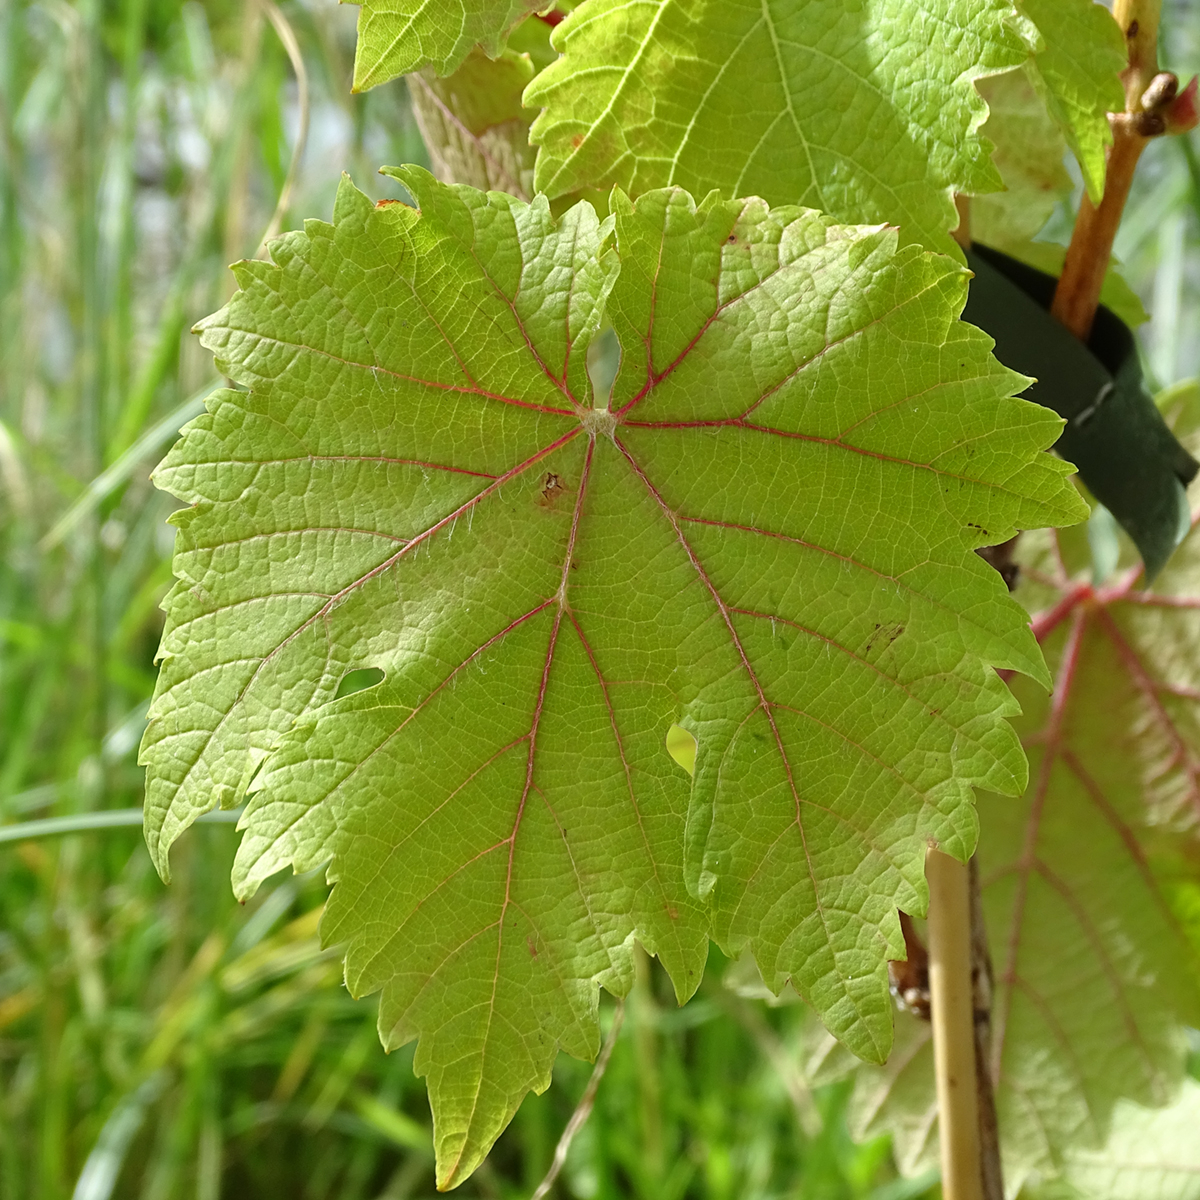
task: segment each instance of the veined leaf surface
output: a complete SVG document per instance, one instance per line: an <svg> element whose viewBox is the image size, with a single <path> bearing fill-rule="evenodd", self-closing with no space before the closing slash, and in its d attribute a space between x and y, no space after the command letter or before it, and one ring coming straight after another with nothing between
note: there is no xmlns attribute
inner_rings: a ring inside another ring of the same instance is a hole
<svg viewBox="0 0 1200 1200"><path fill-rule="evenodd" d="M413 110L435 174L442 182L461 183L485 190L501 190L525 199L532 197L535 150L529 143L529 129L536 112L523 106L522 93L535 74L555 57L549 43L549 26L540 20L525 20L513 32L504 51L492 59L476 48L455 72L441 79L430 67L409 75L407 81Z"/></svg>
<svg viewBox="0 0 1200 1200"><path fill-rule="evenodd" d="M1148 592L1133 569L1102 589L1064 571L1057 553L1036 557L1021 589L1038 612L1033 623L1057 677L1052 697L1013 679L1024 713L1017 723L1031 761L1031 788L1019 801L981 793L979 858L984 909L997 985L993 1008L994 1072L1006 1187L1065 1174L1087 1180L1086 1194L1096 1200L1124 1200L1154 1186L1155 1173L1144 1153L1136 1177L1102 1168L1132 1143L1123 1119L1146 1132L1160 1119L1135 1108L1172 1103L1184 1073L1184 1026L1200 1022L1200 979L1195 949L1176 914L1171 891L1189 874L1200 820L1200 696L1192 666L1200 635L1200 545L1194 532ZM881 1069L861 1068L855 1103L859 1134L892 1132L903 1169L914 1173L937 1159L937 1122L928 1026L900 1015L894 1057ZM1173 1181L1162 1196L1176 1195L1182 1178L1164 1167L1160 1175Z"/></svg>
<svg viewBox="0 0 1200 1200"><path fill-rule="evenodd" d="M354 91L364 91L398 77L427 67L439 75L446 75L456 70L477 45L489 56L498 55L510 30L530 13L547 6L544 0L348 0L361 3L354 71Z"/></svg>
<svg viewBox="0 0 1200 1200"><path fill-rule="evenodd" d="M1078 1148L1068 1152L1064 1176L1069 1192L1053 1187L1031 1189L1036 1200L1105 1200L1113 1196L1125 1200L1198 1200L1200 1196L1200 1142L1195 1135L1200 1123L1200 1083L1188 1077L1177 1100L1167 1108L1149 1109L1126 1102L1119 1104L1114 1114L1112 1134L1100 1150Z"/></svg>
<svg viewBox="0 0 1200 1200"><path fill-rule="evenodd" d="M970 228L972 239L1013 254L1013 247L1027 245L1041 230L1058 204L1070 198L1073 185L1065 166L1066 145L1062 132L1047 111L1046 106L1033 81L1033 69L1028 63L1025 68L981 81L978 88L989 106L989 116L981 131L993 144L992 160L999 171L1006 190L974 197L970 201Z"/></svg>
<svg viewBox="0 0 1200 1200"><path fill-rule="evenodd" d="M701 194L714 187L730 195L761 195L770 202L809 204L843 221L887 221L900 225L906 238L945 248L956 218L951 193L996 191L1001 185L977 130L987 113L973 81L1021 65L1030 55L1032 30L1004 0L879 0L869 3L798 4L793 0L726 0L586 0L552 34L563 57L536 78L526 93L526 102L546 109L533 125L532 140L540 146L535 185L553 197L585 188L618 185L632 193L674 183Z"/></svg>
<svg viewBox="0 0 1200 1200"><path fill-rule="evenodd" d="M1104 186L1106 148L1112 143L1107 113L1123 111L1125 101L1119 74L1127 65L1124 38L1109 9L1094 0L1021 0L1021 8L1035 23L1045 42L1033 62L1034 73L1050 112L1063 131L1079 163L1088 190L1094 201L1099 202Z"/></svg>
<svg viewBox="0 0 1200 1200"><path fill-rule="evenodd" d="M527 141L532 114L521 106L521 92L534 74L530 57L509 48L492 60L476 49L450 77L440 79L429 69L411 74L407 79L412 110L431 159L434 174L444 182L463 183L485 190L499 190L527 200L532 195L535 151Z"/></svg>
<svg viewBox="0 0 1200 1200"><path fill-rule="evenodd" d="M972 549L1024 527L1077 520L1081 506L1061 462L1041 452L1061 427L1053 413L1010 397L1023 381L993 360L986 336L957 320L968 274L949 259L897 243L895 230L842 227L811 211L660 190L631 203L618 193L606 223L580 203L555 223L546 204L443 185L413 168L397 172L422 207L374 206L346 183L331 226L318 221L274 244L274 262L239 265L240 294L203 328L223 370L252 390L224 393L171 452L156 479L184 500L160 683L146 740L148 844L163 871L172 839L201 811L251 794L233 880L243 896L278 869L332 863L323 937L346 946L348 984L357 995L381 988L380 1027L389 1046L420 1037L415 1066L430 1079L441 1185L459 1183L483 1156L529 1088L545 1088L556 1052L596 1053L598 987L626 991L635 936L666 965L681 1001L697 986L710 935L733 953L748 947L773 988L790 980L848 1045L878 1062L893 1034L884 960L900 951L896 906L924 908L924 851L930 838L963 857L975 844L971 785L1019 793L1026 764L1008 720L1016 706L994 666L1049 680L1022 611ZM610 399L593 396L585 359L605 312L625 353ZM667 752L672 724L697 739L694 779ZM378 668L384 682L335 700L343 675Z"/></svg>

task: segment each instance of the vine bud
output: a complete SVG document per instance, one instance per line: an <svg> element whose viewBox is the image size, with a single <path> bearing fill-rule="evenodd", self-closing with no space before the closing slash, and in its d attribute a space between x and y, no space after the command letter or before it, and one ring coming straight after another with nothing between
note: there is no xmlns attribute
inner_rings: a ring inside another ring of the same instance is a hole
<svg viewBox="0 0 1200 1200"><path fill-rule="evenodd" d="M1178 89L1178 77L1171 72L1160 72L1151 81L1141 98L1142 108L1147 111L1153 111L1175 98Z"/></svg>
<svg viewBox="0 0 1200 1200"><path fill-rule="evenodd" d="M1166 132L1167 124L1165 118L1158 112L1146 111L1136 115L1135 126L1138 133L1142 136L1148 138L1155 137Z"/></svg>
<svg viewBox="0 0 1200 1200"><path fill-rule="evenodd" d="M1194 76L1185 89L1174 96L1164 109L1166 132L1174 134L1185 133L1195 128L1200 122L1200 107L1197 95L1198 80Z"/></svg>

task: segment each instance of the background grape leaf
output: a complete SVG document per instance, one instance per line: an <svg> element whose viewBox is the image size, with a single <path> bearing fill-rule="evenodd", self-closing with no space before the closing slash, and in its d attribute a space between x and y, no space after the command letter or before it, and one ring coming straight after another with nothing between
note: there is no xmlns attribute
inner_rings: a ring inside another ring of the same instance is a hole
<svg viewBox="0 0 1200 1200"><path fill-rule="evenodd" d="M1020 0L1022 10L1033 20L1045 43L1032 62L1033 74L1050 112L1061 128L1078 161L1088 193L1098 203L1104 187L1106 149L1112 142L1107 113L1124 111L1125 99L1119 76L1128 64L1124 36L1107 8L1093 0Z"/></svg>
<svg viewBox="0 0 1200 1200"><path fill-rule="evenodd" d="M971 238L1011 254L1013 247L1032 242L1060 203L1070 198L1073 184L1064 164L1066 144L1061 131L1049 115L1044 102L1030 78L1032 70L1028 64L1020 69L979 81L978 88L988 106L990 115L980 131L995 145L991 157L1004 183L1003 191L972 197L970 204Z"/></svg>
<svg viewBox="0 0 1200 1200"><path fill-rule="evenodd" d="M447 75L458 69L477 46L488 56L498 56L510 31L531 12L553 6L544 0L417 0L342 0L361 4L352 89L358 93L422 68L429 68L437 75Z"/></svg>
<svg viewBox="0 0 1200 1200"><path fill-rule="evenodd" d="M1029 794L1018 801L981 794L979 857L997 1000L993 1009L997 1097L1007 1187L1056 1177L1080 1163L1097 1163L1108 1153L1101 1148L1130 1143L1118 1120L1141 1111L1123 1099L1157 1107L1173 1101L1185 1069L1183 1025L1200 1022L1200 961L1171 899L1175 881L1185 877L1200 815L1200 692L1191 665L1200 638L1200 539L1193 532L1149 592L1138 587L1136 567L1099 589L1086 582L1087 559L1081 537L1066 559L1077 569L1068 574L1050 538L1030 566L1030 547L1019 593L1038 614L1033 621L1056 675L1053 698L1019 680L1012 681L1025 714L1017 721L1032 762ZM883 1069L860 1068L856 1087L856 1129L860 1136L895 1133L898 1162L910 1174L937 1160L935 1104L928 1025L899 1013L893 1059ZM1129 1200L1124 1177L1079 1166L1095 1200ZM849 1064L833 1052L826 1072L844 1071ZM826 1037L818 1058L831 1053Z"/></svg>
<svg viewBox="0 0 1200 1200"><path fill-rule="evenodd" d="M1164 1109L1147 1109L1122 1100L1114 1112L1112 1134L1099 1151L1079 1148L1068 1151L1061 1185L1049 1184L1029 1189L1035 1200L1105 1200L1109 1196L1127 1200L1198 1200L1200 1196L1200 1141L1195 1134L1200 1125L1200 1084L1190 1078L1185 1081L1179 1099Z"/></svg>
<svg viewBox="0 0 1200 1200"><path fill-rule="evenodd" d="M173 450L156 479L184 500L159 689L145 743L148 844L163 870L171 840L199 812L252 791L233 880L243 896L274 871L333 862L323 938L346 945L348 985L357 995L381 988L380 1027L389 1046L419 1037L415 1068L429 1077L441 1184L459 1183L486 1152L529 1088L545 1088L556 1052L596 1053L598 987L629 988L633 937L662 959L682 1000L698 985L710 933L731 952L749 947L773 988L790 981L855 1051L882 1061L892 1037L885 959L900 952L896 905L922 909L927 840L965 856L975 839L971 784L1018 793L1026 766L1008 717L1016 708L993 665L1049 680L1022 611L972 549L1025 527L1076 520L1081 509L1064 464L1041 452L1061 427L1053 413L1010 397L1023 381L992 360L985 335L958 321L968 274L948 259L898 244L894 230L844 228L813 212L710 197L699 209L679 189L614 200L615 226L580 203L555 224L546 204L443 185L414 167L396 172L422 206L373 205L346 183L330 226L317 221L273 246L275 264L240 264L241 293L202 330L223 371L253 390L224 393ZM606 311L625 353L608 408L593 406L585 356L607 300ZM677 722L698 740L694 782L666 751L665 736ZM342 676L379 668L384 682L334 700Z"/></svg>
<svg viewBox="0 0 1200 1200"><path fill-rule="evenodd" d="M456 71L442 79L429 67L407 76L412 109L431 160L433 172L443 182L462 183L484 190L501 190L526 200L532 196L536 149L529 143L529 131L537 111L523 107L522 93L535 74L556 58L550 44L550 26L544 21L526 19L514 29L502 54L492 59L476 48Z"/></svg>
<svg viewBox="0 0 1200 1200"><path fill-rule="evenodd" d="M1058 277L1065 258L1065 247L1055 243L1034 240L1058 205L1069 200L1074 186L1063 164L1067 144L1031 81L1032 65L1028 64L1022 69L979 81L979 89L989 107L989 116L981 132L995 144L992 156L1006 189L970 199L970 228L973 239ZM1149 319L1136 293L1127 285L1114 258L1104 281L1100 300L1133 328Z"/></svg>
<svg viewBox="0 0 1200 1200"><path fill-rule="evenodd" d="M520 95L535 73L531 57L510 47L493 60L476 48L456 71L442 80L429 68L410 74L407 79L413 113L430 157L433 174L443 182L462 183L484 190L499 190L527 200L532 196L535 152L528 139L533 113L523 108Z"/></svg>
<svg viewBox="0 0 1200 1200"><path fill-rule="evenodd" d="M987 114L973 81L1022 64L1031 51L1032 28L1003 0L882 0L878 3L814 6L783 0L734 0L717 6L697 0L586 0L553 32L552 43L564 55L531 83L525 101L545 108L533 125L532 139L539 147L535 185L552 197L585 187L619 186L635 194L663 184L679 184L701 195L712 187L731 195L759 194L772 203L805 203L844 221L887 221L900 225L906 238L947 249L947 230L956 223L952 192L987 192L1001 185L976 130Z"/></svg>

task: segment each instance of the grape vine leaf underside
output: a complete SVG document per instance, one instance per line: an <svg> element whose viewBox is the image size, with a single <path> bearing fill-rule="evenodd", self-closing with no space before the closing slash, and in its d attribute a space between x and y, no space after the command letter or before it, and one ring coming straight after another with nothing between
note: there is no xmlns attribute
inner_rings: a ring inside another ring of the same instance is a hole
<svg viewBox="0 0 1200 1200"><path fill-rule="evenodd" d="M1062 1177L1070 1191L1040 1187L1033 1193L1037 1200L1120 1200L1200 1200L1200 1141L1195 1134L1200 1125L1200 1084L1191 1078L1185 1080L1179 1098L1167 1108L1151 1110L1125 1102L1119 1103L1114 1113L1112 1134L1101 1149L1074 1148L1067 1153Z"/></svg>
<svg viewBox="0 0 1200 1200"><path fill-rule="evenodd" d="M1108 9L1094 0L1021 0L1021 9L1036 24L1045 44L1032 62L1034 76L1049 109L1065 135L1079 163L1091 199L1098 203L1104 186L1106 148L1112 143L1107 113L1124 111L1125 99L1119 76L1127 64L1124 36Z"/></svg>
<svg viewBox="0 0 1200 1200"><path fill-rule="evenodd" d="M972 198L970 209L971 238L990 246L1011 253L1010 247L1028 244L1042 229L1058 204L1070 198L1073 184L1064 164L1066 145L1062 132L1049 115L1032 79L1031 66L980 81L978 87L989 108L989 116L981 131L993 144L992 158L1006 190Z"/></svg>
<svg viewBox="0 0 1200 1200"><path fill-rule="evenodd" d="M549 6L545 0L361 0L353 84L354 91L364 91L407 73L430 67L437 75L446 75L456 70L476 46L491 57L500 54L507 34L528 14Z"/></svg>
<svg viewBox="0 0 1200 1200"><path fill-rule="evenodd" d="M239 264L240 293L202 328L222 371L251 390L222 392L158 468L157 481L184 501L158 688L145 741L147 843L164 874L171 842L200 812L250 796L233 882L243 897L274 871L332 863L323 939L345 945L347 984L356 995L382 989L379 1027L391 1047L419 1036L415 1068L429 1078L441 1186L459 1183L480 1160L530 1088L545 1088L556 1052L596 1053L598 988L628 989L634 936L664 963L682 1001L698 985L710 936L732 952L749 948L772 988L790 981L848 1046L882 1062L893 1037L885 960L901 952L895 906L924 910L923 858L930 838L963 857L976 840L971 785L1017 794L1027 766L1009 721L1017 706L992 666L1050 681L1023 612L972 548L1083 515L1065 464L1042 452L1061 426L1051 412L1010 397L1023 381L992 359L986 335L958 321L968 274L949 259L897 243L895 230L839 227L815 212L664 190L615 205L604 223L582 202L554 223L547 204L441 185L416 167L396 171L421 206L374 205L345 182L331 224L314 221L273 245L274 263ZM585 359L604 313L625 352L608 407L594 402ZM694 780L669 757L664 737L677 722L698 740ZM343 676L369 667L385 681L335 700Z"/></svg>
<svg viewBox="0 0 1200 1200"><path fill-rule="evenodd" d="M550 27L541 20L525 20L512 32L505 50L493 59L475 48L455 71L441 78L431 67L409 74L407 81L413 110L435 174L443 182L462 183L485 190L501 190L525 200L532 197L535 150L529 143L529 129L536 112L523 106L522 93L535 74L555 57L549 43Z"/></svg>
<svg viewBox="0 0 1200 1200"><path fill-rule="evenodd" d="M1174 881L1186 877L1200 826L1200 696L1193 667L1200 649L1200 537L1193 531L1149 592L1139 586L1136 569L1100 589L1067 574L1055 553L1036 554L1019 592L1035 612L1033 625L1056 675L1053 695L1013 679L1024 713L1017 723L1031 763L1031 786L1021 800L979 794L982 893L996 981L993 1023L997 1104L1007 1187L1060 1175L1086 1177L1091 1200L1130 1200L1126 1174L1100 1170L1131 1144L1127 1120L1140 1130L1181 1120L1175 1108L1156 1118L1135 1106L1168 1105L1178 1090L1184 1067L1183 1026L1200 1024L1200 960L1170 898ZM855 1104L858 1134L894 1133L899 1161L908 1173L937 1161L937 1126L928 1025L898 1014L896 1047L886 1067L859 1068ZM1186 1195L1188 1172L1174 1174L1159 1163L1170 1184L1161 1199Z"/></svg>
<svg viewBox="0 0 1200 1200"><path fill-rule="evenodd" d="M530 56L507 49L493 60L474 49L460 68L443 80L428 69L408 75L408 84L413 113L429 154L433 173L443 182L463 183L484 190L500 190L527 201L533 194L534 150L527 141L532 115L521 106L521 94L534 73Z"/></svg>

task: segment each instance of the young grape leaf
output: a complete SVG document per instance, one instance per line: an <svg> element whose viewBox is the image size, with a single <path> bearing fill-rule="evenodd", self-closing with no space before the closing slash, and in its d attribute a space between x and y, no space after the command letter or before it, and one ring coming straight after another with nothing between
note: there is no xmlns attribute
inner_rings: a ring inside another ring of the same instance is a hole
<svg viewBox="0 0 1200 1200"><path fill-rule="evenodd" d="M1112 1134L1100 1150L1077 1149L1068 1152L1064 1173L1065 1191L1051 1185L1031 1188L1033 1200L1180 1200L1200 1200L1200 1141L1195 1134L1200 1125L1200 1084L1190 1078L1185 1081L1179 1098L1166 1109L1147 1109L1122 1100L1114 1112Z"/></svg>
<svg viewBox="0 0 1200 1200"><path fill-rule="evenodd" d="M463 183L484 190L501 190L526 200L532 196L535 152L527 139L533 114L522 107L521 94L535 73L531 57L509 48L494 60L475 49L453 74L441 80L429 68L409 75L407 81L414 116L429 154L434 174L444 182Z"/></svg>
<svg viewBox="0 0 1200 1200"><path fill-rule="evenodd" d="M502 190L526 200L532 196L535 152L529 141L530 126L537 112L522 105L522 92L536 73L556 57L549 43L550 26L542 20L525 20L512 32L506 49L496 58L490 58L475 48L457 70L440 80L430 67L409 75L407 80L413 112L430 156L434 174L444 182L461 183L485 190Z"/></svg>
<svg viewBox="0 0 1200 1200"><path fill-rule="evenodd" d="M995 144L992 158L1005 185L1005 191L973 197L970 202L970 229L973 239L1055 276L1061 274L1066 248L1051 242L1033 241L1057 205L1071 196L1072 184L1063 162L1067 144L1030 80L1033 67L1028 63L1023 69L980 81L979 89L991 111L981 132ZM1101 302L1133 328L1149 319L1138 297L1122 276L1114 258L1103 284Z"/></svg>
<svg viewBox="0 0 1200 1200"><path fill-rule="evenodd" d="M1077 520L1081 506L1062 462L1041 452L1062 425L1050 411L1010 398L1023 381L991 358L985 335L960 322L967 272L878 228L845 228L814 212L660 190L631 203L618 193L605 223L583 202L555 222L546 203L444 185L413 167L396 171L421 206L373 205L345 183L331 225L315 221L273 245L274 263L239 264L240 293L202 329L223 371L252 390L223 393L169 455L156 480L184 500L160 681L145 742L148 845L164 873L170 843L200 811L250 795L233 881L243 897L277 869L332 863L323 938L346 946L347 984L356 995L381 989L380 1030L389 1047L419 1037L415 1068L429 1077L441 1186L458 1184L477 1164L530 1088L544 1089L557 1050L596 1054L598 987L629 988L633 937L662 959L682 1001L698 985L710 934L732 953L749 947L772 988L790 981L855 1051L882 1061L892 1034L885 963L902 946L895 907L924 907L923 857L930 838L963 857L975 843L972 784L1015 795L1027 777L998 665L1050 682L1023 612L972 549L1026 527ZM607 405L593 397L585 360L604 311L625 355ZM697 741L693 780L666 746L673 725ZM335 700L342 677L371 667L385 679Z"/></svg>
<svg viewBox="0 0 1200 1200"><path fill-rule="evenodd" d="M1050 111L1064 133L1078 161L1090 196L1098 203L1104 187L1106 149L1112 142L1107 113L1124 111L1125 101L1119 74L1128 65L1123 34L1107 8L1093 0L1020 0L1022 9L1043 35L1044 46L1034 59L1034 77Z"/></svg>
<svg viewBox="0 0 1200 1200"><path fill-rule="evenodd" d="M1064 165L1066 146L1062 133L1050 116L1030 77L1032 69L1028 64L1021 69L979 81L978 89L989 107L989 116L981 131L994 145L992 160L1000 174L1006 190L974 197L970 200L970 229L972 238L994 248L1013 254L1012 246L1028 244L1039 233L1059 203L1070 198L1073 183Z"/></svg>
<svg viewBox="0 0 1200 1200"><path fill-rule="evenodd" d="M400 76L429 67L438 75L447 75L457 70L476 46L493 58L501 52L507 34L530 13L550 7L545 0L436 0L349 0L361 4L352 90L362 92Z"/></svg>
<svg viewBox="0 0 1200 1200"><path fill-rule="evenodd" d="M1200 641L1200 541L1194 533L1159 576L1153 592L1136 587L1136 568L1109 587L1097 588L1063 573L1054 554L1045 557L1021 585L1039 611L1033 623L1056 675L1052 698L1016 679L1011 682L1025 712L1017 722L1031 762L1032 787L1019 802L981 793L979 851L984 908L996 978L993 1014L994 1068L1006 1185L1015 1191L1027 1179L1056 1177L1082 1148L1104 1146L1119 1100L1160 1107L1174 1099L1184 1070L1183 1025L1200 1022L1200 962L1175 913L1170 891L1200 827L1200 697L1190 665ZM936 1159L936 1105L927 1025L902 1014L892 1060L881 1070L862 1068L856 1090L856 1132L864 1137L892 1131L901 1166L914 1174ZM1125 1200L1128 1193L1110 1180L1087 1195Z"/></svg>
<svg viewBox="0 0 1200 1200"><path fill-rule="evenodd" d="M977 130L987 113L973 81L1023 64L1031 50L1031 29L1004 0L885 0L870 4L798 4L791 0L731 0L718 6L697 0L586 0L555 30L551 41L563 56L537 77L526 92L527 103L544 107L531 132L539 151L535 186L553 197L585 187L620 186L633 194L675 183L701 194L714 187L730 195L758 194L772 203L807 203L843 221L887 221L900 225L906 238L942 248L951 245L946 232L957 222L951 193L993 191L1001 185Z"/></svg>

